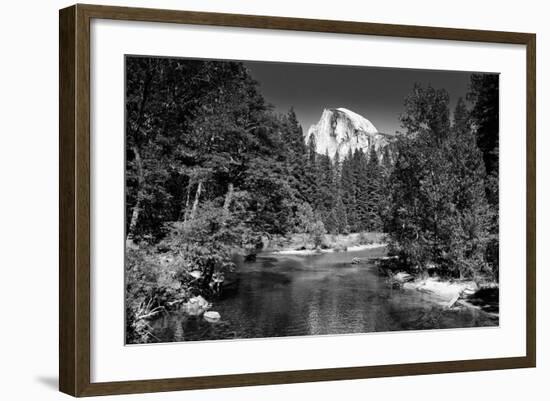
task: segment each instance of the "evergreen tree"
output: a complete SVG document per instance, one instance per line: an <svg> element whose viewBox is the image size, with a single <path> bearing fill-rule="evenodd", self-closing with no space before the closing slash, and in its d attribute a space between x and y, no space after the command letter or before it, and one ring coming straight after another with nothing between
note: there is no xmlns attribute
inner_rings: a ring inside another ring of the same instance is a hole
<svg viewBox="0 0 550 401"><path fill-rule="evenodd" d="M471 131L470 114L462 97L460 97L457 102L454 113L453 124L453 133L456 135L468 135Z"/></svg>
<svg viewBox="0 0 550 401"><path fill-rule="evenodd" d="M341 180L342 194L341 196L343 205L346 212L347 220L347 231L353 232L355 230L357 222L357 209L356 186L355 176L353 168L353 155L351 149L342 163L341 174Z"/></svg>
<svg viewBox="0 0 550 401"><path fill-rule="evenodd" d="M352 158L354 179L356 206L356 212L357 220L354 226L354 231L365 231L369 229L370 215L369 216L370 198L370 192L369 173L367 167L368 162L367 161L364 153L361 149L357 149L354 153Z"/></svg>
<svg viewBox="0 0 550 401"><path fill-rule="evenodd" d="M492 219L490 229L491 239L487 248L487 259L495 275L498 276L499 258L499 228L498 224L499 206L499 94L499 76L495 74L471 74L470 90L467 96L468 100L474 104L471 113L471 118L475 133L477 143L482 153L487 173L485 184L486 195L491 208Z"/></svg>
<svg viewBox="0 0 550 401"><path fill-rule="evenodd" d="M336 216L334 212L335 194L333 169L331 160L327 152L325 155L317 155L318 172L317 181L319 183L318 202L316 202L315 208L321 217L325 228L328 232L333 233L337 232L337 228L338 224L336 220Z"/></svg>
<svg viewBox="0 0 550 401"><path fill-rule="evenodd" d="M484 272L487 266L485 253L489 239L489 224L490 214L484 188L486 174L482 157L471 130L464 129L462 122L463 105L460 101L455 113L458 117L456 126L452 129L446 118L441 119L430 112L439 109L444 115L448 115L448 95L432 88L422 89L416 88L406 102L406 112L403 119L407 134L398 141L398 158L391 179L392 186L391 190L390 211L385 222L392 240L392 248L401 255L403 261L419 269L424 269L430 265L436 266L442 274L458 277L471 277Z"/></svg>
<svg viewBox="0 0 550 401"><path fill-rule="evenodd" d="M285 142L286 143L291 154L298 156L303 156L306 152L306 145L304 141L303 131L301 126L297 118L295 111L292 106L289 111L285 117L285 133L283 137Z"/></svg>
<svg viewBox="0 0 550 401"><path fill-rule="evenodd" d="M306 179L306 174L307 168L306 164L307 160L307 150L304 140L302 128L298 121L293 108L291 108L287 114L282 117L281 129L283 144L285 147L285 156L288 168L289 184L293 190L294 196L298 202L304 202L309 200L307 196L308 190L308 183Z"/></svg>
<svg viewBox="0 0 550 401"><path fill-rule="evenodd" d="M381 218L383 197L384 173L380 165L377 153L373 145L371 149L366 167L366 176L368 192L367 212L368 220L367 231L382 231L382 223Z"/></svg>
<svg viewBox="0 0 550 401"><path fill-rule="evenodd" d="M319 177L318 167L315 138L311 136L308 141L306 151L305 171L303 176L304 196L307 202L315 209L317 208L320 202L319 187L318 175Z"/></svg>
<svg viewBox="0 0 550 401"><path fill-rule="evenodd" d="M468 100L473 103L473 108L471 114L475 127L476 137L478 146L482 151L487 173L490 174L498 170L499 124L499 76L496 74L471 74L470 90L467 96Z"/></svg>
<svg viewBox="0 0 550 401"><path fill-rule="evenodd" d="M450 128L449 95L444 89L435 89L430 86L424 88L418 84L415 84L412 93L405 98L405 107L406 111L401 117L401 124L409 134L416 134L422 132L429 132L431 137L436 143L440 143L447 137Z"/></svg>
<svg viewBox="0 0 550 401"><path fill-rule="evenodd" d="M339 154L336 153L333 164L333 175L332 186L334 195L333 198L333 211L335 222L335 232L339 234L342 233L348 233L349 228L347 218L346 209L342 199L343 195L342 180L342 164L340 161Z"/></svg>

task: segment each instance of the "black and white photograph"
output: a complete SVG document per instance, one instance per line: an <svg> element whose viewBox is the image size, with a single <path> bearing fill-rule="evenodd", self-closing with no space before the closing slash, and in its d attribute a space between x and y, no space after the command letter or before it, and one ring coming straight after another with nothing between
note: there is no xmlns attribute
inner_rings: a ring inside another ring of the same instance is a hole
<svg viewBox="0 0 550 401"><path fill-rule="evenodd" d="M267 401L316 400L376 401L402 398L411 401L546 401L550 374L550 346L544 346L550 326L549 282L550 254L550 168L550 94L550 25L544 2L461 1L449 4L434 0L303 2L292 0L190 0L69 2L69 0L4 2L2 83L1 210L2 319L0 400L58 401L101 396L100 401Z"/></svg>
<svg viewBox="0 0 550 401"><path fill-rule="evenodd" d="M499 72L453 71L274 62L204 59L127 55L125 59L125 344L134 344L330 335L499 326Z"/></svg>

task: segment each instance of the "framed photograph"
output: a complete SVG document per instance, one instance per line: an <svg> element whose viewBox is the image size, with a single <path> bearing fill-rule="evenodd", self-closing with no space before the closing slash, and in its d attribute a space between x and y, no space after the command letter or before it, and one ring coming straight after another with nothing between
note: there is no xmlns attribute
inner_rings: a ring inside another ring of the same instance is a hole
<svg viewBox="0 0 550 401"><path fill-rule="evenodd" d="M535 272L535 34L85 5L77 5L60 10L60 390L74 396L85 396L534 367L536 359Z"/></svg>

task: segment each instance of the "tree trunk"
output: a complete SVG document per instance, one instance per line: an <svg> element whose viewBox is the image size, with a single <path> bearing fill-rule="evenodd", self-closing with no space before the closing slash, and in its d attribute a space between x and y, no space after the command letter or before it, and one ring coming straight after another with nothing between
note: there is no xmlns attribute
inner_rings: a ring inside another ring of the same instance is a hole
<svg viewBox="0 0 550 401"><path fill-rule="evenodd" d="M145 179L144 174L143 164L139 150L137 146L133 146L132 151L134 152L137 169L138 181L138 190L137 195L136 202L133 209L127 236L127 240L132 240L134 236L142 205L143 200L145 195L144 190Z"/></svg>
<svg viewBox="0 0 550 401"><path fill-rule="evenodd" d="M225 212L228 212L232 199L234 191L234 187L233 183L229 183L228 185L228 189L226 195L223 208Z"/></svg>
<svg viewBox="0 0 550 401"><path fill-rule="evenodd" d="M181 213L181 217L179 218L183 218L184 223L187 221L189 204L190 199L191 185L191 180L189 177L189 181L187 187L186 193L186 197L185 204Z"/></svg>
<svg viewBox="0 0 550 401"><path fill-rule="evenodd" d="M127 240L133 240L142 205L141 205L145 196L144 189L145 180L143 164L139 150L138 144L140 143L139 138L139 132L141 128L145 112L145 106L148 100L150 85L153 79L154 73L146 74L139 110L132 136L134 137L134 145L131 147L134 154L137 168L138 182L138 189L136 203L134 206L127 235Z"/></svg>
<svg viewBox="0 0 550 401"><path fill-rule="evenodd" d="M203 184L202 180L198 182L197 191L196 189L195 197L192 208L190 218L192 220L194 219L199 202L200 196L202 192Z"/></svg>
<svg viewBox="0 0 550 401"><path fill-rule="evenodd" d="M226 220L229 218L230 214L229 210L231 203L234 191L234 187L233 183L229 183L228 185L228 189L225 198L223 207L224 213L223 218L223 222L224 226L226 224Z"/></svg>

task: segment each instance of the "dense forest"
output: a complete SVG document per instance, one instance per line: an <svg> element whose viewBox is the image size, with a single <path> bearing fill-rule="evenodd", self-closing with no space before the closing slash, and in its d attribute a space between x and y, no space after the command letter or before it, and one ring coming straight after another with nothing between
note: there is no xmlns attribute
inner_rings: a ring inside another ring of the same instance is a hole
<svg viewBox="0 0 550 401"><path fill-rule="evenodd" d="M126 260L126 321L128 342L145 342L149 334L145 318L198 294L208 299L215 296L219 284L234 267L231 257L236 253L254 256L270 239L299 233L307 235L314 247L325 247L326 236L368 232L383 232L387 234L390 252L408 269L422 273L433 271L444 277L498 277L498 75L473 74L469 91L451 114L449 94L444 90L416 85L405 100L401 121L404 132L397 134L385 158L376 153L357 150L341 160L317 153L314 141L305 144L302 129L294 110L279 115L264 99L257 84L243 63L129 56L126 60Z"/></svg>

